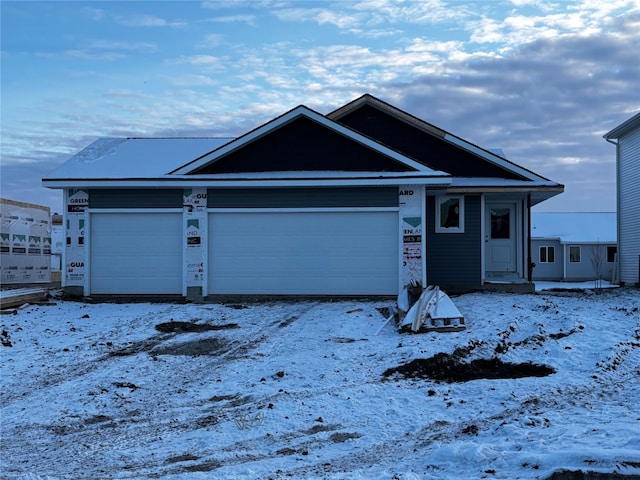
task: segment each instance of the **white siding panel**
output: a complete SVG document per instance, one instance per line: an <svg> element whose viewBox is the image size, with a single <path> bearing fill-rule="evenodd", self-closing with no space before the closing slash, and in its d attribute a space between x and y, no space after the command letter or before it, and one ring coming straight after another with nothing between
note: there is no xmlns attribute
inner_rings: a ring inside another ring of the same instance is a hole
<svg viewBox="0 0 640 480"><path fill-rule="evenodd" d="M620 281L626 284L631 284L639 282L638 276L640 253L640 128L619 139L619 150L618 169L619 181L618 188L619 202L618 206L619 210L619 240Z"/></svg>
<svg viewBox="0 0 640 480"><path fill-rule="evenodd" d="M399 279L399 225L397 212L271 212L235 213L211 213L209 221L209 294L309 294L313 295L352 294L397 294Z"/></svg>
<svg viewBox="0 0 640 480"><path fill-rule="evenodd" d="M91 213L90 282L90 293L98 294L182 294L182 213Z"/></svg>

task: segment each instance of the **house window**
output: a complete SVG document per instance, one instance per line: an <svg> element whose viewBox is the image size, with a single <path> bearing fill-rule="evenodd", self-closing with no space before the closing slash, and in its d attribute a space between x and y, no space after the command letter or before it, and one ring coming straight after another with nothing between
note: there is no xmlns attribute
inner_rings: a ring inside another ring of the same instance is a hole
<svg viewBox="0 0 640 480"><path fill-rule="evenodd" d="M436 197L436 233L464 233L464 197L460 196L443 196L441 197Z"/></svg>
<svg viewBox="0 0 640 480"><path fill-rule="evenodd" d="M572 263L580 263L581 261L581 247L579 246L569 246L569 262Z"/></svg>
<svg viewBox="0 0 640 480"><path fill-rule="evenodd" d="M555 246L541 246L539 250L539 263L555 263Z"/></svg>
<svg viewBox="0 0 640 480"><path fill-rule="evenodd" d="M615 261L615 257L617 253L617 246L607 246L607 263L614 263Z"/></svg>

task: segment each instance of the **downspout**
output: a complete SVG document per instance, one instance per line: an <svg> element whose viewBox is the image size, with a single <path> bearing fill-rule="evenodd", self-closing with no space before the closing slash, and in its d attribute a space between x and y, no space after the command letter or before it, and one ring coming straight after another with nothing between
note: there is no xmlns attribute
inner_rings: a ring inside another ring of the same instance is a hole
<svg viewBox="0 0 640 480"><path fill-rule="evenodd" d="M620 271L620 241L621 237L620 232L620 195L618 194L618 190L620 183L619 154L619 143L610 139L606 136L603 138L609 143L615 145L616 149L616 231L617 241L616 248L617 252L615 269L617 272L618 279L618 283L621 284L620 279L621 272ZM639 263L639 271L640 269L640 261Z"/></svg>
<svg viewBox="0 0 640 480"><path fill-rule="evenodd" d="M532 259L531 250L532 246L531 237L531 195L530 192L527 196L527 251L528 264L527 273L527 280L530 284L532 281L532 273L534 266Z"/></svg>

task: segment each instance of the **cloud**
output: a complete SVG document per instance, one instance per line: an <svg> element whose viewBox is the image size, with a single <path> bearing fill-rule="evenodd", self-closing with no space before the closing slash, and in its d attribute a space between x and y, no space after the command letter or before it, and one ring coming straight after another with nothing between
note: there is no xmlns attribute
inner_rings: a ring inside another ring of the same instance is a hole
<svg viewBox="0 0 640 480"><path fill-rule="evenodd" d="M214 86L220 84L216 80L209 76L203 75L191 74L193 75L186 75L182 74L184 75L173 76L169 78L169 82L174 85L179 86L188 86L192 87L199 86Z"/></svg>
<svg viewBox="0 0 640 480"><path fill-rule="evenodd" d="M205 35L201 41L195 46L200 49L207 48L216 47L222 44L224 39L224 35L214 33L210 33Z"/></svg>
<svg viewBox="0 0 640 480"><path fill-rule="evenodd" d="M223 60L218 57L210 55L191 55L189 56L181 56L174 59L170 59L166 61L169 64L180 64L199 65L203 66L220 65Z"/></svg>
<svg viewBox="0 0 640 480"><path fill-rule="evenodd" d="M83 7L83 11L89 16L91 20L97 21L101 20L105 17L105 13L103 9L96 8L92 7Z"/></svg>
<svg viewBox="0 0 640 480"><path fill-rule="evenodd" d="M324 114L367 92L485 148L503 148L508 158L554 180L572 185L561 198L565 210L581 204L580 191L603 196L603 205L613 204L615 149L601 138L604 133L640 110L640 94L635 87L640 76L640 10L621 15L621 6L631 2L582 1L572 5L516 1L505 10L503 4L484 2L473 12L467 4L379 1L315 3L316 8L291 8L301 4L285 2L247 2L242 8L263 9L259 16L222 9L239 6L238 2L203 4L202 19L214 9L226 14L216 17L220 23L241 22L221 34L188 29L193 47L171 50L164 30L146 30L144 40L122 36L76 40L75 47L38 53L44 59L62 59L68 84L81 77L82 95L58 87L19 105L19 115L3 105L3 121L11 120L3 131L3 177L12 175L11 165L46 160L64 154L69 156L99 136L211 135L238 136L302 103ZM258 22L266 21L270 29L276 20L308 24L291 29L303 36L284 35L275 30L257 42L242 39L250 18ZM129 25L170 27L172 22L158 16L129 17ZM119 59L147 61L144 74L158 80L152 85L144 85L137 69ZM72 63L72 59L92 60L91 71ZM306 31L333 34L328 37L304 38ZM457 20L440 28L447 15ZM544 207L559 208L552 201Z"/></svg>
<svg viewBox="0 0 640 480"><path fill-rule="evenodd" d="M165 27L182 28L186 26L188 22L182 21L168 21L158 16L147 14L139 14L126 17L122 16L116 17L116 22L123 26L134 27Z"/></svg>
<svg viewBox="0 0 640 480"><path fill-rule="evenodd" d="M273 14L280 20L294 22L314 22L320 25L330 24L342 29L348 29L360 24L365 16L361 15L347 14L343 11L338 11L327 8L281 8L273 11Z"/></svg>
<svg viewBox="0 0 640 480"><path fill-rule="evenodd" d="M233 15L231 16L224 16L214 17L207 20L214 23L245 23L254 27L256 18L255 15Z"/></svg>
<svg viewBox="0 0 640 480"><path fill-rule="evenodd" d="M107 40L87 40L86 45L87 49L106 50L121 50L126 51L149 52L157 50L157 44L152 42L130 42Z"/></svg>

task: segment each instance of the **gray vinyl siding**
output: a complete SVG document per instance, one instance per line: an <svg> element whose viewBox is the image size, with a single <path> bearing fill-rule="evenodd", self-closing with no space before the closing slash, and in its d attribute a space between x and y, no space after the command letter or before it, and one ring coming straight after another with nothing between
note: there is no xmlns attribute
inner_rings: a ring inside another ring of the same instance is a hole
<svg viewBox="0 0 640 480"><path fill-rule="evenodd" d="M615 244L606 244L580 243L562 244L558 239L532 239L532 250L533 260L536 265L533 271L533 281L582 281L593 280L597 278L608 280L612 279L615 264L607 261L607 247L611 246L615 247ZM540 263L540 246L553 246L555 250L555 261L551 263ZM569 262L569 246L580 246L581 255L580 262ZM599 259L599 267L596 266Z"/></svg>
<svg viewBox="0 0 640 480"><path fill-rule="evenodd" d="M566 252L566 276L565 281L583 281L598 279L612 280L613 264L607 262L607 244L583 244L575 243L575 244L565 244ZM581 252L581 262L569 262L569 246L580 246Z"/></svg>
<svg viewBox="0 0 640 480"><path fill-rule="evenodd" d="M182 208L183 202L183 189L91 189L89 192L89 207L98 209L107 208Z"/></svg>
<svg viewBox="0 0 640 480"><path fill-rule="evenodd" d="M392 187L314 188L268 188L246 189L209 189L207 194L208 208L311 208L334 207L398 207L399 203L398 186Z"/></svg>
<svg viewBox="0 0 640 480"><path fill-rule="evenodd" d="M640 127L621 137L618 141L618 220L619 234L618 238L619 248L620 282L624 284L635 284L639 282L640 236Z"/></svg>
<svg viewBox="0 0 640 480"><path fill-rule="evenodd" d="M465 205L464 233L435 233L435 197L427 197L427 284L432 285L438 285L444 289L452 291L478 288L482 286L481 259L481 197L477 195L468 195L464 197Z"/></svg>
<svg viewBox="0 0 640 480"><path fill-rule="evenodd" d="M532 275L533 280L548 281L557 281L562 280L564 275L563 262L563 247L559 240L549 239L532 239L531 243L532 255L532 260L535 264ZM540 247L554 247L554 262L541 263L540 259Z"/></svg>

